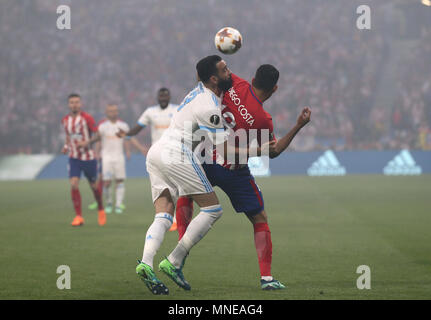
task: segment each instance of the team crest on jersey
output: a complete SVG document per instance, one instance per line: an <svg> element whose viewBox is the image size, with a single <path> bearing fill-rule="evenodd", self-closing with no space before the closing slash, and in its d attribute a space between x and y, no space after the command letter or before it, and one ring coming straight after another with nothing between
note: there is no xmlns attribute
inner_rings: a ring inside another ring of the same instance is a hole
<svg viewBox="0 0 431 320"><path fill-rule="evenodd" d="M220 117L217 115L212 115L210 118L210 122L215 125L218 125L220 122Z"/></svg>

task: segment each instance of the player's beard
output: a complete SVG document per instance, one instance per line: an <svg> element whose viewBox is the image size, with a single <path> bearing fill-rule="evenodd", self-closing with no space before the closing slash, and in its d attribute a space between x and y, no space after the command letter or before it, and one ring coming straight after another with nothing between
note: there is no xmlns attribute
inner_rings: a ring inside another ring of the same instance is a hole
<svg viewBox="0 0 431 320"><path fill-rule="evenodd" d="M229 79L223 80L225 79L219 79L217 86L221 91L225 92L229 90L232 86L232 79L230 76Z"/></svg>

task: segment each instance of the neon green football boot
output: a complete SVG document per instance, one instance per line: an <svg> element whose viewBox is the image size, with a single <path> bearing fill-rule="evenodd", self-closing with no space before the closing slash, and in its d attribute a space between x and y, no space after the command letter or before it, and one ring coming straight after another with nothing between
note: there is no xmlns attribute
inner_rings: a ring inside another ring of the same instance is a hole
<svg viewBox="0 0 431 320"><path fill-rule="evenodd" d="M136 272L141 280L142 280L150 291L155 295L167 295L169 294L169 290L156 276L152 268L148 265L138 260L138 264L136 268Z"/></svg>
<svg viewBox="0 0 431 320"><path fill-rule="evenodd" d="M182 268L177 269L166 257L159 265L159 269L163 272L180 287L184 289L185 290L191 290L191 286L190 285L186 280L182 272Z"/></svg>
<svg viewBox="0 0 431 320"><path fill-rule="evenodd" d="M98 206L97 202L95 202L91 203L89 206L88 204L88 209L91 210L95 210L99 207Z"/></svg>

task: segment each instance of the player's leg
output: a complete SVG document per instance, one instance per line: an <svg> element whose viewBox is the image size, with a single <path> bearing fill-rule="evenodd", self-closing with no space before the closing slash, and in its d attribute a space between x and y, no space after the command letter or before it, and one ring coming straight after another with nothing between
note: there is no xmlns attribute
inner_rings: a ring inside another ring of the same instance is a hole
<svg viewBox="0 0 431 320"><path fill-rule="evenodd" d="M98 221L99 225L103 226L106 222L106 217L103 205L103 199L102 194L99 189L97 183L97 160L88 160L86 161L82 161L83 169L85 175L88 181L93 193L95 199L98 205Z"/></svg>
<svg viewBox="0 0 431 320"><path fill-rule="evenodd" d="M121 161L116 161L114 165L114 173L116 180L116 201L115 212L120 215L123 211L124 206L123 204L125 193L125 186L124 181L126 177L125 162L124 160L119 160Z"/></svg>
<svg viewBox="0 0 431 320"><path fill-rule="evenodd" d="M268 224L266 212L263 210L254 215L250 214L246 214L248 218L253 225L254 233L254 241L258 259L260 271L261 279L261 285L262 289L267 290L284 289L285 287L283 284L273 278L271 273L272 255L272 246L271 233Z"/></svg>
<svg viewBox="0 0 431 320"><path fill-rule="evenodd" d="M75 217L72 222L72 226L80 226L84 224L84 220L82 216L81 197L79 189L79 183L81 172L80 164L78 159L69 158L68 168L69 174L69 180L71 188L71 197L73 205L75 212Z"/></svg>
<svg viewBox="0 0 431 320"><path fill-rule="evenodd" d="M122 209L125 192L125 188L124 179L116 179L116 200L115 211L118 215L119 214L123 213L123 209Z"/></svg>
<svg viewBox="0 0 431 320"><path fill-rule="evenodd" d="M164 189L154 202L155 211L156 211L155 217L153 222L147 230L142 259L136 268L136 272L153 294L168 294L169 290L156 276L153 270L153 264L154 258L163 241L165 234L169 229L172 223L174 210L174 203L170 194L169 189ZM154 176L150 174L150 178L153 184Z"/></svg>
<svg viewBox="0 0 431 320"><path fill-rule="evenodd" d="M177 285L186 290L190 290L191 288L189 284L185 279L182 270L186 258L192 248L205 236L222 214L222 208L214 191L210 192L211 193L189 195L201 208L200 213L192 220L183 236L169 256L160 263L159 268L174 281Z"/></svg>
<svg viewBox="0 0 431 320"><path fill-rule="evenodd" d="M104 199L105 199L107 204L105 210L106 213L111 213L113 209L113 203L111 185L112 187L113 171L112 162L105 158L103 158L102 161L102 175L104 183L103 192Z"/></svg>
<svg viewBox="0 0 431 320"><path fill-rule="evenodd" d="M190 285L186 282L182 273L185 258L193 247L205 236L214 224L222 215L222 209L218 199L200 164L198 162L194 154L190 150L183 148L184 154L188 160L177 167L174 165L168 166L170 179L178 189L179 196L190 196L200 207L200 213L192 220L183 236L175 248L167 258L160 263L159 268L173 280L178 285L186 290L190 290Z"/></svg>
<svg viewBox="0 0 431 320"><path fill-rule="evenodd" d="M180 197L177 202L176 207L176 213L175 213L177 224L177 228L179 237L179 241L182 238L188 226L192 219L193 215L193 199L189 197Z"/></svg>
<svg viewBox="0 0 431 320"><path fill-rule="evenodd" d="M99 159L97 161L97 169L98 173L97 182L99 190L99 192L103 194L104 183L102 173L102 161L103 160ZM95 201L88 205L88 209L92 210L96 210L98 207L98 205L96 201Z"/></svg>
<svg viewBox="0 0 431 320"><path fill-rule="evenodd" d="M109 214L110 213L111 213L113 209L113 204L112 206L113 201L112 198L112 194L111 190L112 180L110 179L104 179L103 184L103 194L104 198L106 201L105 212Z"/></svg>

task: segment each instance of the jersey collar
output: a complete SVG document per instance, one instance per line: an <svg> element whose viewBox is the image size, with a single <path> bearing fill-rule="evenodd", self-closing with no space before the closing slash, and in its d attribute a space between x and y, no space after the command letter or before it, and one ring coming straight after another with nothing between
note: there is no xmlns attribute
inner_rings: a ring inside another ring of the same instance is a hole
<svg viewBox="0 0 431 320"><path fill-rule="evenodd" d="M249 89L254 98L258 101L261 106L264 104L257 98L257 97L253 91L252 87L250 84Z"/></svg>

